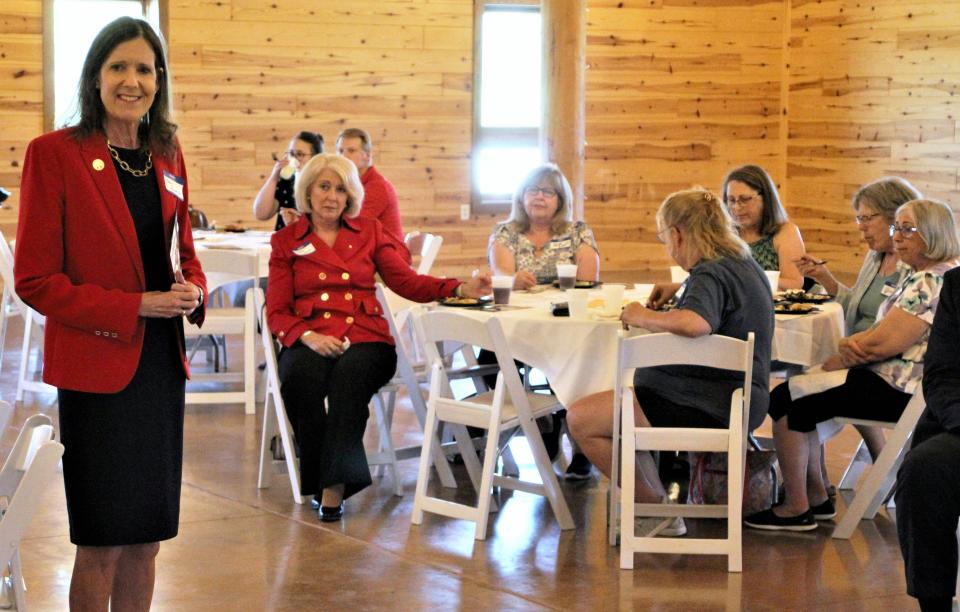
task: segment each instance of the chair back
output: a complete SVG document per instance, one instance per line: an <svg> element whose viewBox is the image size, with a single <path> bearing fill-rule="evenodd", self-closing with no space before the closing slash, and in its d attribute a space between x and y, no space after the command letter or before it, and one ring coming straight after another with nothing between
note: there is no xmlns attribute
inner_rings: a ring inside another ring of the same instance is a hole
<svg viewBox="0 0 960 612"><path fill-rule="evenodd" d="M439 347L453 345L470 345L491 351L496 355L499 371L497 375L496 390L505 388L513 404L518 407L527 405L527 395L499 321L495 316L484 322L452 310L436 310L429 312L418 312L414 317L416 332L422 340L428 366L435 371L438 365L445 381L443 351Z"/></svg>
<svg viewBox="0 0 960 612"><path fill-rule="evenodd" d="M659 333L628 337L621 331L619 342L617 381L617 390L623 394L630 383L630 373L633 369L669 365L687 365L702 366L743 373L742 399L735 408L739 414L731 414L730 428L740 427L744 433L748 430L748 425L751 393L754 344L754 333L749 333L746 341L714 334L693 338L689 338L669 333Z"/></svg>
<svg viewBox="0 0 960 612"><path fill-rule="evenodd" d="M14 263L14 255L10 245L1 231L0 233L0 274L4 287L4 291L12 301L21 316L25 316L28 307L16 293L15 288Z"/></svg>
<svg viewBox="0 0 960 612"><path fill-rule="evenodd" d="M222 287L232 283L253 280L255 285L259 280L259 255L255 252L240 250L216 248L205 248L200 256L202 268L207 280L207 289L209 294Z"/></svg>
<svg viewBox="0 0 960 612"><path fill-rule="evenodd" d="M23 533L36 511L43 491L54 475L64 447L53 440L53 426L48 416L36 414L26 420L9 455L0 471L0 495L7 501L0 524L0 567L4 567L17 554L19 542Z"/></svg>
<svg viewBox="0 0 960 612"><path fill-rule="evenodd" d="M443 237L437 234L414 232L408 233L405 237L404 242L411 254L420 254L420 261L417 267L417 274L429 274L435 261L443 242Z"/></svg>

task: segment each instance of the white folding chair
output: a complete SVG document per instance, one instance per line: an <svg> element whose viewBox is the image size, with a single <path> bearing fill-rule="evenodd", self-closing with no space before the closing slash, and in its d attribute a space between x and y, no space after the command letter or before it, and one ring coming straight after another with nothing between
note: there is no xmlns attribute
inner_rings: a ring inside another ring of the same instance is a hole
<svg viewBox="0 0 960 612"><path fill-rule="evenodd" d="M896 475L906 453L910 439L925 406L922 388L919 386L896 423L843 418L835 419L841 423L871 425L892 429L877 460L857 486L855 496L832 533L832 538L849 539L862 519L873 519L881 506L895 485Z"/></svg>
<svg viewBox="0 0 960 612"><path fill-rule="evenodd" d="M2 363L2 353L8 322L8 317L15 314L21 316L24 322L20 362L16 395L16 402L22 402L25 392L52 392L55 388L41 381L39 376L34 377L31 372L38 373L42 370L45 317L27 305L15 292L14 265L14 256L9 244L0 231L0 274L4 285L2 301L0 301L0 351L0 363ZM35 366L31 368L31 357L35 358Z"/></svg>
<svg viewBox="0 0 960 612"><path fill-rule="evenodd" d="M294 500L298 504L304 504L304 499L301 493L298 462L295 452L293 430L288 418L280 389L276 348L275 342L266 325L266 317L261 316L261 336L266 364L266 382L261 437L258 488L269 488L272 475L277 472L285 470L288 475ZM269 443L278 434L284 456L284 460L274 460Z"/></svg>
<svg viewBox="0 0 960 612"><path fill-rule="evenodd" d="M53 439L53 427L49 417L37 414L28 418L21 429L16 441L0 472L0 499L3 503L0 521L0 567L8 568L13 593L12 602L9 592L4 593L8 608L26 612L26 588L22 570L19 547L22 536L35 514L43 492L54 476L65 448ZM3 581L5 589L8 582Z"/></svg>
<svg viewBox="0 0 960 612"><path fill-rule="evenodd" d="M620 510L620 568L633 569L634 553L721 554L728 556L728 572L742 572L742 507L744 472L752 377L754 334L750 333L746 341L717 335L688 338L666 333L644 335L628 338L621 332L619 342L614 422L620 419L622 435ZM729 429L636 427L631 381L633 369L680 364L702 366L743 373L743 382L732 394L730 404ZM686 504L634 503L636 452L694 450L728 453L728 505L690 505ZM655 534L636 536L634 519L636 515L654 517L727 518L726 538L659 538Z"/></svg>
<svg viewBox="0 0 960 612"><path fill-rule="evenodd" d="M427 408L420 385L426 380L425 369L422 365L418 367L411 356L411 345L417 343L413 333L413 325L404 325L404 332L400 326L409 321L412 303L399 314L394 312L393 305L401 304L404 300L378 282L376 289L376 295L395 342L397 355L397 370L392 380L374 396L373 401L377 408L381 410L388 435L392 424L397 392L402 386L406 388L408 397L421 428L425 428ZM455 479L441 447L437 443L431 459L443 486L450 488L456 488ZM393 449L391 444L392 456L397 460L402 460L421 457L422 444ZM379 452L387 451L383 442L383 432L380 433L381 441ZM367 455L370 463L371 456Z"/></svg>
<svg viewBox="0 0 960 612"><path fill-rule="evenodd" d="M262 342L266 364L265 370L266 380L258 478L258 488L269 488L273 473L287 471L295 503L302 504L304 499L300 492L299 465L295 450L293 428L288 418L281 393L275 342L268 329L265 316L261 316ZM375 427L378 433L378 450L367 453L367 460L370 467L385 466L392 468L395 495L402 496L403 491L396 462L403 457L394 450L390 436L390 420L396 388L387 400L382 396L390 391L386 387L372 398ZM278 434L284 457L281 461L274 459L270 446L272 439Z"/></svg>
<svg viewBox="0 0 960 612"><path fill-rule="evenodd" d="M416 268L417 274L429 274L433 264L438 254L443 242L443 237L437 234L425 233L415 231L407 233L404 239L405 244L412 255L420 255L420 261Z"/></svg>
<svg viewBox="0 0 960 612"><path fill-rule="evenodd" d="M192 373L190 383L242 383L242 391L187 391L186 404L235 403L244 403L246 414L255 414L255 387L256 383L255 338L259 304L263 303L263 291L258 287L259 275L259 261L257 253L234 250L220 250L208 249L203 252L202 263L206 277L209 299L202 329L183 320L185 337L196 338L206 336L241 335L243 339L244 361L242 372ZM252 287L246 290L244 308L222 307L215 306L218 290L229 284L252 280Z"/></svg>
<svg viewBox="0 0 960 612"><path fill-rule="evenodd" d="M424 511L476 522L475 538L481 540L485 539L493 486L499 486L541 495L547 498L561 529L573 529L574 524L534 419L554 412L562 407L553 396L525 392L499 322L494 316L485 323L455 312L435 311L415 315L415 324L424 341L431 372L426 424L412 517L413 524L422 524ZM500 369L495 390L461 400L454 399L437 344L448 341L470 344L491 350L496 354ZM427 496L428 470L436 441L436 428L440 421L452 424L457 442L478 499L477 507ZM542 484L494 474L497 460L509 437L518 428L526 435ZM488 431L482 466L466 431L466 424Z"/></svg>

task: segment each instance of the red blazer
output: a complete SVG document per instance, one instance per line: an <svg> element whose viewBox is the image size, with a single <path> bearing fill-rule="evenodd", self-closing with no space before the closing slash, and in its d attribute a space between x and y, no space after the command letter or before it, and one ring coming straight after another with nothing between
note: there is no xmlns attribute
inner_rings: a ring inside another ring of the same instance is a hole
<svg viewBox="0 0 960 612"><path fill-rule="evenodd" d="M59 388L99 393L115 393L128 386L139 363L146 321L137 314L146 283L135 229L104 137L100 134L78 142L67 128L38 137L28 145L22 177L15 261L15 290L24 301L47 318L44 349L43 381ZM153 162L160 189L163 219L168 237L172 232L174 213L179 219L181 264L184 277L206 291L205 278L195 255L187 207L188 199L185 167L180 149L173 161L154 151ZM164 172L183 179L183 202L165 187ZM190 315L189 321L202 324L204 312L203 305ZM181 347L185 373L190 373Z"/></svg>
<svg viewBox="0 0 960 612"><path fill-rule="evenodd" d="M309 216L303 215L296 223L273 234L267 289L267 314L269 327L284 346L292 346L308 329L343 340L346 336L353 344L363 342L394 343L375 293L375 274L379 273L386 285L402 296L417 302L425 302L452 295L459 281L416 274L401 255L394 241L386 235L379 221L360 217L344 220L332 249L312 232Z"/></svg>

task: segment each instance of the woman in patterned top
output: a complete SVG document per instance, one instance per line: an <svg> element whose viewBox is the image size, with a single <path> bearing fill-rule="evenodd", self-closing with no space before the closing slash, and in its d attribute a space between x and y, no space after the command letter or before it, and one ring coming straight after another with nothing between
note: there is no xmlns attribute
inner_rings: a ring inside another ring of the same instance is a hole
<svg viewBox="0 0 960 612"><path fill-rule="evenodd" d="M843 384L794 399L790 388L798 389L794 382L814 375L795 376L789 384L780 385L771 394L769 414L774 421L774 436L785 483L785 503L746 518L745 524L759 529L801 531L816 529L816 520L828 520L837 514L823 483L819 466L821 448L816 431L817 423L839 416L893 422L898 420L922 378L923 362L945 272L959 264L960 250L953 214L949 206L941 202L920 199L905 203L898 210L890 230L901 265L907 267L900 283L879 308L875 325L866 331L856 333L841 340L837 353L823 364L823 371L848 370Z"/></svg>
<svg viewBox="0 0 960 612"><path fill-rule="evenodd" d="M529 173L515 193L510 218L496 226L490 240L488 255L491 267L496 275L513 275L515 289L527 289L535 285L552 283L557 277L556 265L574 263L578 265L577 280L597 281L599 274L599 253L593 233L583 221L572 221L572 191L567 180L555 164L547 164L538 167Z"/></svg>
<svg viewBox="0 0 960 612"><path fill-rule="evenodd" d="M779 289L798 289L803 287L804 279L794 262L804 254L804 244L798 227L789 220L781 202L775 184L766 171L756 165L746 165L733 170L724 179L721 192L728 209L738 229L739 235L749 246L754 258L764 270L780 272Z"/></svg>

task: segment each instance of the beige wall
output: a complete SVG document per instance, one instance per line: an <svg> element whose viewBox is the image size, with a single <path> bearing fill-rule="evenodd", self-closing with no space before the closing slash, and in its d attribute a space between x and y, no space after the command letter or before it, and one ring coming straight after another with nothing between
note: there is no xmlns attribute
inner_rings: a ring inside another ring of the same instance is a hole
<svg viewBox="0 0 960 612"><path fill-rule="evenodd" d="M858 184L885 174L902 173L929 194L958 203L957 173L960 156L954 95L960 85L960 44L952 24L960 23L960 2L815 0L589 0L588 23L586 217L600 239L604 272L628 271L645 278L658 278L668 263L651 230L656 205L670 191L698 183L715 189L730 166L751 162L765 166L781 186L788 211L804 232L808 248L850 275L863 255L849 209L849 197ZM177 112L189 167L193 203L221 223L251 223L250 202L271 167L270 152L283 150L294 131L314 128L331 141L343 126L356 125L371 130L377 149L376 164L398 187L405 227L440 232L445 238L438 271L459 274L482 264L492 217L459 221L459 205L468 202L472 108L472 2L468 0L352 0L349 4L295 0L169 0L170 43ZM16 189L25 143L42 130L41 0L3 0L0 15L0 185ZM0 211L0 226L7 231L15 222L15 209Z"/></svg>

